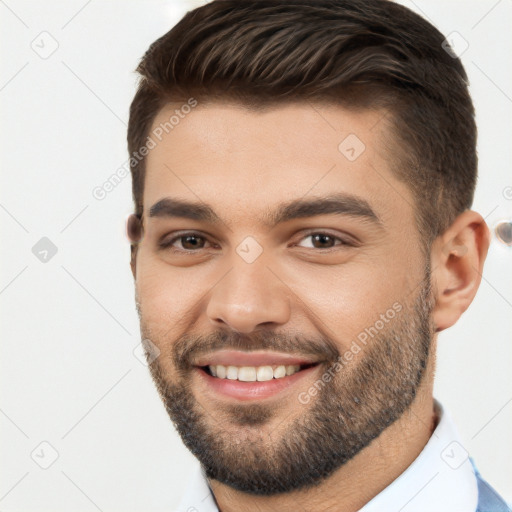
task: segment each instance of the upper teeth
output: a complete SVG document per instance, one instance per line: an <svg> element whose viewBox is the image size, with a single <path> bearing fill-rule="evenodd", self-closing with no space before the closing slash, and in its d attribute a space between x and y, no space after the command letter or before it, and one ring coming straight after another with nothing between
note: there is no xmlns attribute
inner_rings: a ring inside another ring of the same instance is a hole
<svg viewBox="0 0 512 512"><path fill-rule="evenodd" d="M280 378L294 374L300 370L300 365L282 365L274 367L270 366L261 366L257 367L251 366L247 366L239 367L235 366L213 365L209 365L209 369L213 376L224 379L225 378L232 380L247 381L268 381L274 378Z"/></svg>

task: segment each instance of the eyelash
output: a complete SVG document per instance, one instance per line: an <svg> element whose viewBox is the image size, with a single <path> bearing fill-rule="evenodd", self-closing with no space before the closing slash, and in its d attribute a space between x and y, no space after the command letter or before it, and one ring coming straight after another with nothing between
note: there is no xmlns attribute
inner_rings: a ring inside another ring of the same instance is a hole
<svg viewBox="0 0 512 512"><path fill-rule="evenodd" d="M166 241L161 241L158 245L161 250L170 250L175 253L188 254L195 255L204 248L194 249L196 250L177 249L171 246L177 241L188 236L193 236L197 238L201 238L209 242L208 238L197 232L183 232ZM349 241L328 232L320 231L310 231L312 232L305 233L299 241L301 241L306 238L316 235L325 235L342 243L336 244L332 247L320 249L312 248L302 248L307 249L312 249L318 252L328 252L333 250L337 247L352 247L357 244Z"/></svg>

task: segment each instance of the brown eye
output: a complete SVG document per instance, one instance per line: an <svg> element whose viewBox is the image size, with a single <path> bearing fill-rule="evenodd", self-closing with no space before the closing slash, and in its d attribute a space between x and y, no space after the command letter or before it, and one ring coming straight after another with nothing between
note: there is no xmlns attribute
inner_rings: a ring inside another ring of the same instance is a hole
<svg viewBox="0 0 512 512"><path fill-rule="evenodd" d="M314 235L310 235L312 236L313 244L316 248L329 248L333 246L332 243L334 242L334 238L329 235L320 234L316 234ZM317 246L320 245L320 247ZM319 245L314 245L317 244Z"/></svg>
<svg viewBox="0 0 512 512"><path fill-rule="evenodd" d="M197 233L183 233L170 239L159 243L159 247L162 249L170 249L176 252L192 252L196 250L203 249L207 241L206 238ZM174 247L177 241L182 247Z"/></svg>
<svg viewBox="0 0 512 512"><path fill-rule="evenodd" d="M183 236L178 239L181 240L182 246L184 249L193 250L200 248L204 245L204 239L195 235L186 235L188 236ZM203 242L200 241L202 240Z"/></svg>
<svg viewBox="0 0 512 512"><path fill-rule="evenodd" d="M311 239L311 244L307 246L305 245L297 244L301 247L306 247L316 249L330 249L336 246L347 246L352 245L347 241L346 241L341 238L328 233L320 232L313 232L315 233L310 233L303 237L302 240ZM336 243L337 240L340 243Z"/></svg>

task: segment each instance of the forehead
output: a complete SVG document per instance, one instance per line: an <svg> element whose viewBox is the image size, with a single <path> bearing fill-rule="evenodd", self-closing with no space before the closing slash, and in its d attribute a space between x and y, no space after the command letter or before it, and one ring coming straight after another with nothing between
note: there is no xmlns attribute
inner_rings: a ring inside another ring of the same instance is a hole
<svg viewBox="0 0 512 512"><path fill-rule="evenodd" d="M157 114L149 135L156 144L147 157L144 196L144 212L148 217L150 208L167 196L205 203L213 207L217 215L229 222L234 213L238 214L237 222L255 221L268 224L271 207L309 196L321 197L339 193L364 201L376 212L386 215L412 215L412 199L409 189L392 174L393 162L386 121L382 111L351 110L335 105L304 102L275 106L255 111L238 104L212 102L185 109L182 104L169 104Z"/></svg>

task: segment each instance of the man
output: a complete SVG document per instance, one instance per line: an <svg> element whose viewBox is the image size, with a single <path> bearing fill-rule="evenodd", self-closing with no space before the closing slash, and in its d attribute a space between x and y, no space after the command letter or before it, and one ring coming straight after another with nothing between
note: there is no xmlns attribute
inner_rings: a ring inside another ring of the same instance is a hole
<svg viewBox="0 0 512 512"><path fill-rule="evenodd" d="M477 291L489 243L489 231L481 215L471 209L477 170L475 119L465 71L439 31L412 11L388 1L332 0L217 0L188 13L173 29L150 46L137 69L142 78L131 107L128 132L135 210L128 224L142 336L151 373L164 404L184 443L201 464L180 505L179 511L429 511L492 512L509 510L502 498L484 481L463 447L448 414L432 396L437 334L455 323L471 303Z"/></svg>

